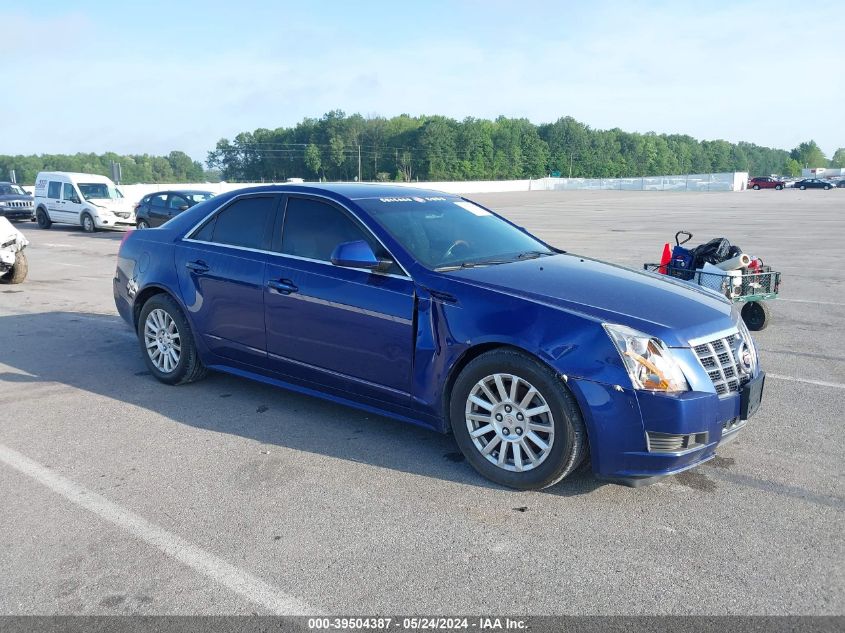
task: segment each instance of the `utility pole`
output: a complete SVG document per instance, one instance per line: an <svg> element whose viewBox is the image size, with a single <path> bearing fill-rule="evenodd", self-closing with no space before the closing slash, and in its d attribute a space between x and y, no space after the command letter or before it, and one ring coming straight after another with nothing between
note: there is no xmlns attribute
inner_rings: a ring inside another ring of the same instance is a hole
<svg viewBox="0 0 845 633"><path fill-rule="evenodd" d="M359 143L358 146L358 182L361 182L362 177L361 156L361 147Z"/></svg>
<svg viewBox="0 0 845 633"><path fill-rule="evenodd" d="M573 162L574 153L571 152L570 155L569 177L571 180L572 176Z"/></svg>

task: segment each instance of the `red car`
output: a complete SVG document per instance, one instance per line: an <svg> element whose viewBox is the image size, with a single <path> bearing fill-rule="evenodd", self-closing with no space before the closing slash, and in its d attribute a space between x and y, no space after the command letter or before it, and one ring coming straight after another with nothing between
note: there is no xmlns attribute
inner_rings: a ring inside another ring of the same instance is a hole
<svg viewBox="0 0 845 633"><path fill-rule="evenodd" d="M785 182L771 177L756 177L749 180L748 187L757 190L771 188L781 190L785 187Z"/></svg>

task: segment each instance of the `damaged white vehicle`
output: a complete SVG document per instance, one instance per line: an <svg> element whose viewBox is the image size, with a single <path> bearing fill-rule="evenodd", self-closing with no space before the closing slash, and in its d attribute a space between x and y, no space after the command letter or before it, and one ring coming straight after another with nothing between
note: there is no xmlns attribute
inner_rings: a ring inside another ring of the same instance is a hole
<svg viewBox="0 0 845 633"><path fill-rule="evenodd" d="M0 284L19 284L25 280L28 270L28 265L24 250L29 243L22 233L18 230L4 217L0 217Z"/></svg>

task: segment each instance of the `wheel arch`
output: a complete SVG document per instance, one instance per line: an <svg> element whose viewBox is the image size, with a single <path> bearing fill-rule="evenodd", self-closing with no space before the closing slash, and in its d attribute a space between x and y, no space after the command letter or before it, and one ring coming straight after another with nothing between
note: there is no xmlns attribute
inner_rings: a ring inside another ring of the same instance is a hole
<svg viewBox="0 0 845 633"><path fill-rule="evenodd" d="M491 341L477 344L466 349L454 362L447 375L447 379L444 386L441 406L446 432L451 434L450 415L450 402L453 389L458 377L467 365L480 356L488 352L498 350L508 350L517 352L526 356L546 367L555 374L559 376L560 372L541 356L517 345L511 343ZM585 431L587 426L586 419L581 404L581 400L572 389L566 380L561 380L560 384L572 397L582 417L585 421ZM586 445L589 451L589 434L588 432Z"/></svg>
<svg viewBox="0 0 845 633"><path fill-rule="evenodd" d="M137 331L140 313L146 303L153 297L160 294L164 294L170 297L182 308L182 302L170 290L162 286L156 285L148 285L137 294L133 303L133 328Z"/></svg>

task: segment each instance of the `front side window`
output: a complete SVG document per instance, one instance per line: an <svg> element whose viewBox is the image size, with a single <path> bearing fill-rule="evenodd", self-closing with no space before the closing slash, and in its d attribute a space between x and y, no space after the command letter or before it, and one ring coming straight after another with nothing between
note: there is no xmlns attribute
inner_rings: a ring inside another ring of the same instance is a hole
<svg viewBox="0 0 845 633"><path fill-rule="evenodd" d="M55 199L59 199L61 195L61 189L62 183L53 181L50 181L48 185L48 198Z"/></svg>
<svg viewBox="0 0 845 633"><path fill-rule="evenodd" d="M169 208L178 210L184 207L189 205L186 199L179 195L171 195L169 202Z"/></svg>
<svg viewBox="0 0 845 633"><path fill-rule="evenodd" d="M362 240L369 241L359 227L345 214L335 207L315 200L291 197L288 201L285 214L281 249L281 253L322 261L329 262L333 251L340 243Z"/></svg>
<svg viewBox="0 0 845 633"><path fill-rule="evenodd" d="M211 242L219 244L255 249L266 249L265 239L268 224L273 218L276 198L268 196L240 199L229 205L192 235L192 239Z"/></svg>
<svg viewBox="0 0 845 633"><path fill-rule="evenodd" d="M210 199L214 197L214 194L207 192L197 192L195 193L186 194L186 197L194 204L200 203Z"/></svg>
<svg viewBox="0 0 845 633"><path fill-rule="evenodd" d="M500 263L555 253L540 241L474 203L455 197L444 196L408 197L373 198L356 201L410 253L421 263L431 269Z"/></svg>
<svg viewBox="0 0 845 633"><path fill-rule="evenodd" d="M77 198L76 193L72 184L68 183L63 183L63 199L67 201L73 200Z"/></svg>

